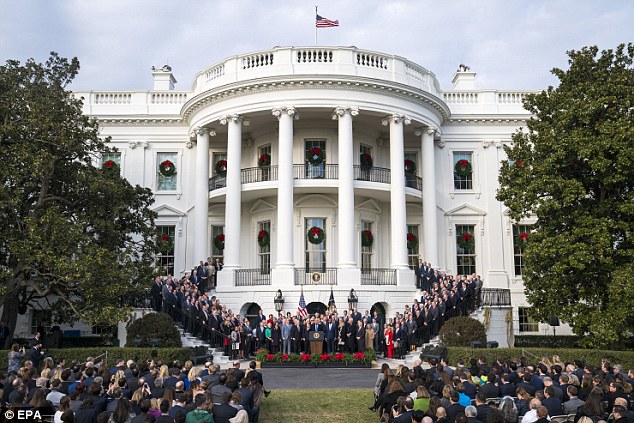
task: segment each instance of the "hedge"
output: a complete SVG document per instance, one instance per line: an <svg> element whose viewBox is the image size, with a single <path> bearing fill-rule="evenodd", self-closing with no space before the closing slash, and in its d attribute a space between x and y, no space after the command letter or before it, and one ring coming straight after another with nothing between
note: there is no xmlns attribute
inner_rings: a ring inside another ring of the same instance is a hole
<svg viewBox="0 0 634 423"><path fill-rule="evenodd" d="M514 344L516 348L527 347L550 348L578 348L581 339L577 336L555 336L555 337L548 335L516 335L514 338Z"/></svg>
<svg viewBox="0 0 634 423"><path fill-rule="evenodd" d="M558 355L563 362L571 362L576 359L583 360L585 364L590 364L596 367L600 365L603 357L607 358L613 364L619 364L623 365L624 369L634 369L634 351L625 351L582 349L546 348L508 348L486 349L476 349L461 347L449 347L448 350L449 365L454 366L457 361L462 359L467 366L471 358L485 357L489 363L495 362L498 357L509 358L511 359L526 356L530 364L540 362L542 356L547 356L551 359L553 355Z"/></svg>
<svg viewBox="0 0 634 423"><path fill-rule="evenodd" d="M168 363L178 360L183 362L189 359L191 352L191 348L123 348L107 347L105 348L95 347L93 348L75 348L53 349L47 350L47 353L54 358L64 358L67 363L73 360L84 362L87 357L96 357L108 352L108 365L112 365L116 359L122 359L126 360L131 359L137 362L149 359L159 360ZM6 371L8 364L8 356L9 350L0 350L0 370Z"/></svg>

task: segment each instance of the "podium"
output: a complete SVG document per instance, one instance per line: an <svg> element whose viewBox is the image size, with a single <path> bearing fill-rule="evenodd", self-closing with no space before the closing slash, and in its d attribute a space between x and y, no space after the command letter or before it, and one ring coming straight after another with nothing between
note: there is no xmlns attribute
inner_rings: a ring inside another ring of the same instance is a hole
<svg viewBox="0 0 634 423"><path fill-rule="evenodd" d="M323 354L324 331L309 331L309 339L311 347L311 354Z"/></svg>

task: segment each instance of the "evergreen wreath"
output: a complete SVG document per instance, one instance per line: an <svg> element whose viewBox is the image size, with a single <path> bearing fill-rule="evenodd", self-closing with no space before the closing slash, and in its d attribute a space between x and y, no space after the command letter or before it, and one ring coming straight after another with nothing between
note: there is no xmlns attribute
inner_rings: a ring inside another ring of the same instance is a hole
<svg viewBox="0 0 634 423"><path fill-rule="evenodd" d="M306 160L312 165L317 165L321 164L324 160L324 155L322 149L319 147L311 147L307 153L306 154Z"/></svg>
<svg viewBox="0 0 634 423"><path fill-rule="evenodd" d="M361 233L361 243L363 247L370 247L373 245L373 241L374 241L372 232L369 230L363 230Z"/></svg>
<svg viewBox="0 0 634 423"><path fill-rule="evenodd" d="M416 166L415 162L409 159L405 159L404 162L404 169L406 174L408 174L413 175L416 171Z"/></svg>
<svg viewBox="0 0 634 423"><path fill-rule="evenodd" d="M159 164L159 170L162 176L169 177L176 173L176 169L174 163L169 160L165 160Z"/></svg>
<svg viewBox="0 0 634 423"><path fill-rule="evenodd" d="M325 234L324 230L318 227L314 226L308 230L307 234L307 238L310 243L315 244L320 244L324 240Z"/></svg>
<svg viewBox="0 0 634 423"><path fill-rule="evenodd" d="M259 246L262 247L268 246L270 243L270 235L268 231L264 230L260 230L258 233L257 237L257 241Z"/></svg>
<svg viewBox="0 0 634 423"><path fill-rule="evenodd" d="M225 160L219 160L215 165L215 173L219 175L223 175L226 174L227 170L227 161Z"/></svg>
<svg viewBox="0 0 634 423"><path fill-rule="evenodd" d="M158 237L158 242L157 242L159 250L160 251L166 253L172 251L173 247L173 243L171 238L168 234L163 234Z"/></svg>
<svg viewBox="0 0 634 423"><path fill-rule="evenodd" d="M362 168L372 168L373 166L373 159L371 155L367 153L364 153L360 155L360 164Z"/></svg>
<svg viewBox="0 0 634 423"><path fill-rule="evenodd" d="M462 249L469 250L473 249L474 245L474 235L470 233L462 233L464 234L457 235L457 240L458 246L462 248Z"/></svg>
<svg viewBox="0 0 634 423"><path fill-rule="evenodd" d="M219 250L224 250L225 246L225 237L224 233L223 233L216 235L214 238L214 247Z"/></svg>
<svg viewBox="0 0 634 423"><path fill-rule="evenodd" d="M266 153L265 153L261 155L260 156L258 160L258 166L261 168L265 167L269 167L271 164L271 158L270 154Z"/></svg>
<svg viewBox="0 0 634 423"><path fill-rule="evenodd" d="M519 233L515 238L515 244L523 248L527 245L529 238L529 233L525 232L523 233Z"/></svg>
<svg viewBox="0 0 634 423"><path fill-rule="evenodd" d="M470 162L468 160L462 159L457 162L454 168L454 172L459 176L464 177L470 176L472 172L472 166Z"/></svg>
<svg viewBox="0 0 634 423"><path fill-rule="evenodd" d="M409 232L411 233L407 233L406 237L407 241L407 248L410 249L415 249L418 244L418 238L416 235L416 234Z"/></svg>
<svg viewBox="0 0 634 423"><path fill-rule="evenodd" d="M102 169L106 174L114 175L119 174L119 167L115 161L111 160L108 160L102 164Z"/></svg>

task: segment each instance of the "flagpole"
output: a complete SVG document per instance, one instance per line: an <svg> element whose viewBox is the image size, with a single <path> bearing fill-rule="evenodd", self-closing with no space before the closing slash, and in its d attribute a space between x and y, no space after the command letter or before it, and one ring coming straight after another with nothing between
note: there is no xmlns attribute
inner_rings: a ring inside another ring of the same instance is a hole
<svg viewBox="0 0 634 423"><path fill-rule="evenodd" d="M315 34L314 41L316 47L317 45L317 32L316 17L318 14L318 7L319 6L315 5L315 24L314 22L315 28Z"/></svg>

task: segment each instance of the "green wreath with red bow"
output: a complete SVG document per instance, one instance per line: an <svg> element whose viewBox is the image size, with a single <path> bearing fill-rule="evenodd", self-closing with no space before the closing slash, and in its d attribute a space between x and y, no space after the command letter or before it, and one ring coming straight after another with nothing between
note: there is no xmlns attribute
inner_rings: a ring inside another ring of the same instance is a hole
<svg viewBox="0 0 634 423"><path fill-rule="evenodd" d="M218 160L220 161L216 162L214 169L215 169L215 173L219 175L225 175L227 171L227 161L225 160Z"/></svg>
<svg viewBox="0 0 634 423"><path fill-rule="evenodd" d="M528 244L529 237L529 233L525 232L523 233L519 233L515 238L515 244L523 248Z"/></svg>
<svg viewBox="0 0 634 423"><path fill-rule="evenodd" d="M306 160L312 165L318 165L324 162L324 155L323 150L319 147L312 147L307 151L306 156Z"/></svg>
<svg viewBox="0 0 634 423"><path fill-rule="evenodd" d="M261 154L258 160L258 166L261 168L266 168L270 167L271 163L271 158L270 154L266 153L262 153L264 154Z"/></svg>
<svg viewBox="0 0 634 423"><path fill-rule="evenodd" d="M414 249L417 247L418 243L418 238L416 235L416 234L409 232L411 233L407 233L406 237L407 241L407 248L410 249Z"/></svg>
<svg viewBox="0 0 634 423"><path fill-rule="evenodd" d="M416 166L415 162L409 159L405 159L404 162L404 169L405 173L411 175L415 174L416 170Z"/></svg>
<svg viewBox="0 0 634 423"><path fill-rule="evenodd" d="M323 229L319 228L320 227L313 226L308 230L307 234L307 238L310 243L315 244L321 244L323 241L325 237L325 233Z"/></svg>
<svg viewBox="0 0 634 423"><path fill-rule="evenodd" d="M214 247L219 250L224 250L225 246L225 237L224 233L223 233L216 235L214 238Z"/></svg>
<svg viewBox="0 0 634 423"><path fill-rule="evenodd" d="M361 242L363 247L371 247L373 244L374 239L373 237L373 233L369 230L363 230L361 233Z"/></svg>
<svg viewBox="0 0 634 423"><path fill-rule="evenodd" d="M169 177L175 174L176 172L175 164L169 160L163 160L159 165L159 171L163 176L168 177Z"/></svg>
<svg viewBox="0 0 634 423"><path fill-rule="evenodd" d="M464 234L457 235L457 240L458 246L462 248L462 249L469 250L473 249L475 240L474 239L474 235L470 233L462 233Z"/></svg>
<svg viewBox="0 0 634 423"><path fill-rule="evenodd" d="M159 235L157 244L160 252L167 253L173 250L173 242L170 236L166 234L161 234L163 235Z"/></svg>
<svg viewBox="0 0 634 423"><path fill-rule="evenodd" d="M467 160L463 159L458 161L454 167L454 171L458 176L465 177L470 176L472 172L472 166L470 162Z"/></svg>
<svg viewBox="0 0 634 423"><path fill-rule="evenodd" d="M110 175L118 175L119 173L119 167L117 163L112 160L108 160L103 163L102 168L103 172Z"/></svg>
<svg viewBox="0 0 634 423"><path fill-rule="evenodd" d="M360 163L361 167L365 169L369 169L373 167L373 160L372 156L368 153L364 153L360 155Z"/></svg>
<svg viewBox="0 0 634 423"><path fill-rule="evenodd" d="M270 235L268 231L264 230L260 230L258 233L257 237L257 241L259 246L262 247L268 246L270 243Z"/></svg>

